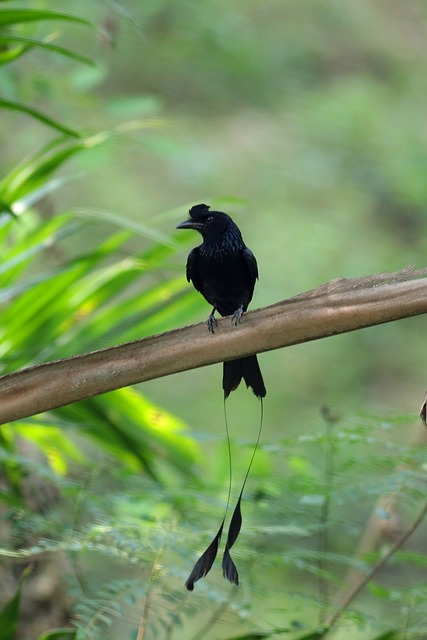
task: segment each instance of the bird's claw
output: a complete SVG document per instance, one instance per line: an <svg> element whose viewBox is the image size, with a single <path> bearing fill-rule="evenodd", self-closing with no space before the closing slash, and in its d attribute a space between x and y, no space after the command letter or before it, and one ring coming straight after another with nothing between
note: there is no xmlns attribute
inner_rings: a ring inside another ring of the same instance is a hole
<svg viewBox="0 0 427 640"><path fill-rule="evenodd" d="M208 318L206 323L208 327L209 332L214 333L214 327L219 325L216 319L212 313Z"/></svg>
<svg viewBox="0 0 427 640"><path fill-rule="evenodd" d="M241 306L235 311L232 317L232 321L236 327L240 323L242 315L243 315L243 307Z"/></svg>

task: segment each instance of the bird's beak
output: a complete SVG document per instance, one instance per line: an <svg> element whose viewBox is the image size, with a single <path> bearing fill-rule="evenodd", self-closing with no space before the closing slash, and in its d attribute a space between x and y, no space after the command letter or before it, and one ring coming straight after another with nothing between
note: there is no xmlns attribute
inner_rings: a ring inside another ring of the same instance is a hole
<svg viewBox="0 0 427 640"><path fill-rule="evenodd" d="M199 230L203 227L202 223L191 220L187 220L179 224L176 228L177 229L188 229Z"/></svg>

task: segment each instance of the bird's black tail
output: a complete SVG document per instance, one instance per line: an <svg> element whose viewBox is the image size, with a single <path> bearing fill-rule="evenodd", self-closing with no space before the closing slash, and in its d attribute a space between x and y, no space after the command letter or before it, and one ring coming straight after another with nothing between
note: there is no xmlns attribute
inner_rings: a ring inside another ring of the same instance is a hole
<svg viewBox="0 0 427 640"><path fill-rule="evenodd" d="M250 387L255 395L259 398L265 397L266 391L263 379L256 355L229 361L223 363L223 383L224 397L227 398L229 394L237 388L243 378L248 388Z"/></svg>

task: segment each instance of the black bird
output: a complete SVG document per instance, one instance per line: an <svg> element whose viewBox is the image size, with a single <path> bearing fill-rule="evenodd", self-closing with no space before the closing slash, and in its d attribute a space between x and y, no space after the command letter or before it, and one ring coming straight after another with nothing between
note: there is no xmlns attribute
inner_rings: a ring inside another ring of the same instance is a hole
<svg viewBox="0 0 427 640"><path fill-rule="evenodd" d="M190 219L178 225L177 229L192 229L201 232L203 243L191 251L188 257L186 269L187 278L213 307L212 311L207 321L208 329L213 333L217 322L214 315L216 310L223 316L231 315L236 327L251 301L258 274L257 262L253 254L245 245L239 228L225 212L213 211L206 204L198 204L189 209ZM238 536L242 526L241 504L242 496L262 430L262 398L266 396L266 391L256 355L246 357L224 362L223 384L224 402L232 390L236 389L243 378L248 386L261 401L261 415L259 432L257 441L230 524L222 563L223 575L231 582L237 585L239 580L237 569L231 556L230 551ZM218 531L213 540L195 564L185 584L188 590L192 591L196 582L207 575L214 563L222 534L230 500L231 480L230 476L229 496L224 516Z"/></svg>
<svg viewBox="0 0 427 640"><path fill-rule="evenodd" d="M189 209L190 219L178 225L177 229L195 229L203 236L203 243L191 251L188 257L186 268L187 281L192 281L193 285L213 307L212 311L207 321L208 329L213 333L217 322L214 315L217 310L221 316L231 315L236 327L251 301L258 274L257 262L251 250L245 245L240 231L228 214L217 211L210 211L210 207L205 204L198 204ZM258 398L265 397L266 391L256 355L225 362L223 366L223 389L225 398L238 387L243 377L247 387L251 388Z"/></svg>

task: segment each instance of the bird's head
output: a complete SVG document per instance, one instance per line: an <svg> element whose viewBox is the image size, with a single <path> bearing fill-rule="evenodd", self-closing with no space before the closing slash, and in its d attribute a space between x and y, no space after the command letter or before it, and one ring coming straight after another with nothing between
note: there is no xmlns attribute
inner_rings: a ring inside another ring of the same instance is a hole
<svg viewBox="0 0 427 640"><path fill-rule="evenodd" d="M191 229L199 231L204 238L214 236L218 236L225 232L230 223L233 224L231 218L225 213L217 211L210 211L210 207L205 204L199 204L193 206L189 211L190 219L179 224L176 228L179 229Z"/></svg>

